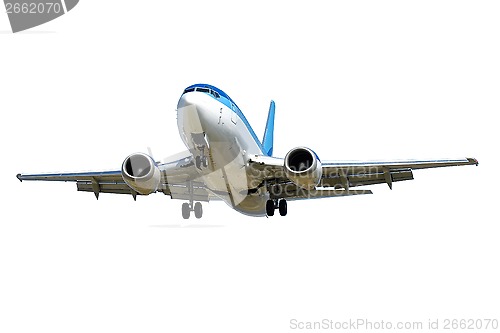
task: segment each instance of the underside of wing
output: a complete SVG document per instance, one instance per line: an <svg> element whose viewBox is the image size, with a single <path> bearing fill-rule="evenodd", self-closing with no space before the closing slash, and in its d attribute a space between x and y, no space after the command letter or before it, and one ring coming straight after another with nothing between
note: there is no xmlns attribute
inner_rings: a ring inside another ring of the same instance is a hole
<svg viewBox="0 0 500 333"><path fill-rule="evenodd" d="M270 199L286 199L291 201L295 200L310 199L326 198L359 195L368 194L372 194L372 191L368 190L358 189L354 189L346 190L342 189L326 188L319 188L308 190L298 187L291 183L286 184L281 184L273 186L272 192L270 194Z"/></svg>
<svg viewBox="0 0 500 333"><path fill-rule="evenodd" d="M360 186L386 183L392 190L392 183L400 181L413 180L413 170L422 169L443 167L469 165L478 165L477 159L471 158L465 158L463 159L416 160L396 161L368 161L364 162L358 161L334 162L324 162L322 165L322 178L319 186L328 186L337 188L341 187L345 189Z"/></svg>
<svg viewBox="0 0 500 333"><path fill-rule="evenodd" d="M416 160L394 161L351 161L321 162L321 175L315 189L325 191L333 191L331 195L327 195L331 192L320 192L319 197L330 196L337 196L335 191L342 189L347 192L343 195L360 194L351 191L354 187L386 183L391 189L393 182L413 180L413 170L420 169L468 165L478 165L478 161L473 158L457 159ZM285 159L263 156L256 156L250 160L254 177L261 180L259 186L267 186L269 193L276 198L290 198L295 197L300 198L315 197L297 185L294 181L287 176L290 172L287 168ZM302 194L291 195L295 192L299 193L302 189Z"/></svg>
<svg viewBox="0 0 500 333"><path fill-rule="evenodd" d="M123 180L120 169L115 171L89 172L65 173L33 174L18 174L17 177L20 181L51 181L76 182L78 191L93 192L98 199L99 193L131 194L135 197L138 193L132 190Z"/></svg>
<svg viewBox="0 0 500 333"><path fill-rule="evenodd" d="M48 181L75 182L77 186L77 191L89 192L93 192L98 200L100 193L128 194L133 196L134 201L138 195L148 194L155 192L161 192L166 195L170 195L172 199L188 199L191 195L197 201L208 201L214 197L207 191L203 182L198 181L199 174L188 151L177 155L175 159L171 159L157 164L151 159L154 168L158 170L157 178L157 182L150 192L145 193L135 189L126 182L124 178L123 170L88 172L64 173L28 174L18 174L17 177L20 181ZM137 154L139 157L148 156L144 154ZM126 159L123 168L127 168ZM132 172L134 168L130 167Z"/></svg>

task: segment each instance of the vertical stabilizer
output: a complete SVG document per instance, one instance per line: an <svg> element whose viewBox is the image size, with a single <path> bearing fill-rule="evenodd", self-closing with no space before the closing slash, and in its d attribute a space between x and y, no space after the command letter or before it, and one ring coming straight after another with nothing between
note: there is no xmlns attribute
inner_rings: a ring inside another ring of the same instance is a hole
<svg viewBox="0 0 500 333"><path fill-rule="evenodd" d="M275 111L275 102L271 100L266 126L262 143L264 149L264 153L268 156L272 156L273 150L274 125Z"/></svg>

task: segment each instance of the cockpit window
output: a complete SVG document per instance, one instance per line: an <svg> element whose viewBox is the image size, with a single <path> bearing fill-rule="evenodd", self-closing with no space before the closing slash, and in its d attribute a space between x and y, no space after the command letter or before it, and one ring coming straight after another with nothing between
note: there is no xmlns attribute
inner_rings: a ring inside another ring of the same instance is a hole
<svg viewBox="0 0 500 333"><path fill-rule="evenodd" d="M221 98L221 94L216 91L213 89L206 87L189 87L184 90L183 94L194 91L206 93L211 94L213 97L218 99Z"/></svg>

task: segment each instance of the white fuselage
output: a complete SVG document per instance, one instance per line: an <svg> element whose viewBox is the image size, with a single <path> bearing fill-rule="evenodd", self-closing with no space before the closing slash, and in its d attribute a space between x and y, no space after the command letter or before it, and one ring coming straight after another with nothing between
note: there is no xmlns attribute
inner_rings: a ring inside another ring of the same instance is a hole
<svg viewBox="0 0 500 333"><path fill-rule="evenodd" d="M260 177L254 177L247 163L251 155L262 155L262 148L245 118L233 103L224 103L202 92L193 91L185 93L181 96L177 108L178 129L182 140L194 156L207 156L209 166L198 169L201 179L212 194L223 200L234 209L247 215L258 216L266 215L265 204L269 197L264 188L249 193L248 189L257 189Z"/></svg>

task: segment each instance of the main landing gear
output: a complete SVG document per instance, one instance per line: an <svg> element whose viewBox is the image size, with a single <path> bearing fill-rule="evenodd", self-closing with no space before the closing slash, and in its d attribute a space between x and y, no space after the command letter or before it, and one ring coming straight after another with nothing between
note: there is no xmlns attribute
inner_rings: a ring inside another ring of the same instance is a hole
<svg viewBox="0 0 500 333"><path fill-rule="evenodd" d="M191 212L194 211L194 214L197 219L201 218L203 214L203 210L201 202L197 202L193 204L191 203L187 203L187 202L182 204L182 215L184 219L189 219L190 215Z"/></svg>
<svg viewBox="0 0 500 333"><path fill-rule="evenodd" d="M189 202L186 202L182 204L182 217L185 219L189 219L191 211L192 212L194 212L195 217L199 219L201 218L203 214L203 210L201 202L194 202L194 189L193 184L190 180L187 184L187 188L189 196Z"/></svg>
<svg viewBox="0 0 500 333"><path fill-rule="evenodd" d="M274 212L277 208L279 211L280 216L286 216L287 214L287 203L285 199L275 199L273 200L271 199L266 202L266 210L267 216L274 216Z"/></svg>

